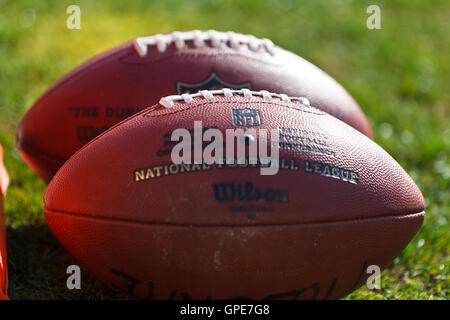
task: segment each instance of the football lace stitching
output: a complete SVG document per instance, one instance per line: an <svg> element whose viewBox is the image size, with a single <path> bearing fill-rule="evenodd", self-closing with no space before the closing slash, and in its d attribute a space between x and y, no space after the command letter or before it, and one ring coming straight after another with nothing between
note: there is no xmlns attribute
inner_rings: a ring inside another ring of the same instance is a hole
<svg viewBox="0 0 450 320"><path fill-rule="evenodd" d="M212 100L215 95L221 95L230 98L234 95L241 95L247 98L257 97L261 97L265 100L270 100L276 98L281 100L285 102L300 102L303 106L309 107L310 103L308 99L304 97L290 97L284 94L271 93L265 90L257 91L252 91L248 89L232 90L234 89L225 88L220 90L202 90L194 94L190 94L174 95L164 97L160 99L159 103L166 108L172 108L175 102L180 102L191 103L195 97L196 98L201 97L208 100Z"/></svg>
<svg viewBox="0 0 450 320"><path fill-rule="evenodd" d="M205 46L205 41L209 41L212 47L218 47L223 43L235 49L244 44L248 46L251 51L256 51L262 48L271 55L275 54L274 50L275 46L271 40L265 38L263 39L259 39L252 35L246 35L233 32L221 32L213 30L203 31L197 30L181 32L177 31L167 34L159 34L151 36L137 38L135 41L138 54L142 57L147 55L149 46L155 46L158 52L164 52L171 43L175 44L176 49L181 49L186 45L186 41L191 41L195 47L200 47Z"/></svg>

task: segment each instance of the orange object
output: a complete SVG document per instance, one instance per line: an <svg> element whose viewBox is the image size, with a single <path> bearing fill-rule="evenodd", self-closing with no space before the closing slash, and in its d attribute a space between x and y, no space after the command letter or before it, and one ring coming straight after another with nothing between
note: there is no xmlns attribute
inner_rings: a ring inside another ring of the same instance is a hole
<svg viewBox="0 0 450 320"><path fill-rule="evenodd" d="M3 163L3 150L0 144L0 189L2 194L0 196L0 300L8 299L7 294L7 287L8 283L7 272L7 264L6 239L5 224L3 210L3 196L6 195L6 191L9 183L9 177Z"/></svg>

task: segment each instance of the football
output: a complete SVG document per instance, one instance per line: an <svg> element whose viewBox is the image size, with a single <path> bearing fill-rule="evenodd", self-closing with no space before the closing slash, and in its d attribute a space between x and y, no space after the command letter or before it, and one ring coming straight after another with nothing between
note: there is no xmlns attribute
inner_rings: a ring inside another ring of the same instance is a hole
<svg viewBox="0 0 450 320"><path fill-rule="evenodd" d="M333 299L342 297L365 283L373 266L383 269L397 257L418 231L424 220L424 199L416 185L395 160L370 139L345 123L310 105L307 99L260 91L224 89L164 97L159 103L129 118L92 140L66 162L51 181L44 196L46 222L57 238L82 266L114 289L135 298L150 299L218 299L239 298L262 299ZM257 144L257 159L236 157L240 149L250 154ZM223 145L216 144L221 133L227 139ZM228 140L229 132L238 132L235 138ZM264 148L270 156L270 164L264 154ZM197 160L203 149L203 162ZM181 160L193 156L195 161ZM270 167L276 171L262 173Z"/></svg>
<svg viewBox="0 0 450 320"><path fill-rule="evenodd" d="M21 154L30 167L42 178L48 182L65 161L76 151L100 133L129 116L158 102L163 96L223 88L259 90L266 90L290 95L307 97L313 105L337 117L368 136L373 136L368 121L358 105L345 89L323 71L300 57L276 46L269 39L258 39L253 36L212 30L176 32L138 38L94 57L62 78L37 100L20 122L17 132L17 145Z"/></svg>
<svg viewBox="0 0 450 320"><path fill-rule="evenodd" d="M5 227L5 223L3 211L3 197L6 193L7 188L9 183L9 178L6 170L3 163L3 150L1 144L0 147L0 203L0 300L8 299L7 294L7 287L8 283L7 270L6 240Z"/></svg>

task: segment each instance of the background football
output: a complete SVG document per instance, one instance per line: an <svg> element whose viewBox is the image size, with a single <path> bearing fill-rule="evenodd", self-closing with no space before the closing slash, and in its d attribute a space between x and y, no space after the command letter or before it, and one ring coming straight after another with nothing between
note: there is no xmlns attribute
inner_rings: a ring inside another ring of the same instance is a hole
<svg viewBox="0 0 450 320"><path fill-rule="evenodd" d="M61 243L82 265L113 288L134 297L165 299L179 298L214 299L244 297L260 299L322 299L342 297L360 286L367 278L366 268L372 264L385 268L402 251L418 230L424 219L424 199L413 181L389 155L368 138L336 118L296 100L273 94L255 92L218 90L195 95L162 99L161 103L128 119L92 141L67 161L49 184L44 198L47 223ZM241 112L254 115L252 129L277 129L280 133L280 171L274 176L261 175L258 166L244 165L176 165L170 159L170 134L177 128L194 129L194 120L201 120L204 128L217 128L225 135L225 129L247 128L234 117Z"/></svg>
<svg viewBox="0 0 450 320"><path fill-rule="evenodd" d="M312 104L346 122L368 136L372 136L369 123L356 102L337 82L321 70L300 57L273 45L271 41L231 32L211 31L178 32L140 38L126 43L93 58L66 75L41 96L24 117L19 125L17 133L17 146L24 159L39 176L48 182L63 163L80 147L105 130L126 117L158 102L160 98L167 95L226 87L238 89L266 90L309 98Z"/></svg>

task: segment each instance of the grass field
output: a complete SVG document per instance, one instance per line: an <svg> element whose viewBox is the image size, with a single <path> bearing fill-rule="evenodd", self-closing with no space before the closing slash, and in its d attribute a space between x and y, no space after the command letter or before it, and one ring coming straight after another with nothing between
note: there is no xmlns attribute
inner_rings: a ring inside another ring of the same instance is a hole
<svg viewBox="0 0 450 320"><path fill-rule="evenodd" d="M15 148L15 127L25 112L44 90L68 71L93 55L125 41L139 36L176 30L201 29L231 30L272 39L276 44L300 55L325 70L347 88L366 113L374 130L375 140L399 162L417 183L425 197L427 216L423 227L407 248L382 275L382 289L374 291L362 288L349 295L347 299L447 299L449 294L450 236L448 223L450 218L450 32L450 2L409 0L397 1L260 1L230 0L194 1L169 0L159 1L128 0L122 1L76 1L81 8L81 30L66 29L66 7L75 2L66 0L50 1L0 0L0 142L5 150L5 163L12 179L5 204L8 238L9 295L13 299L103 299L120 297L84 272L81 290L66 290L66 267L75 262L51 234L44 220L42 198L45 186L26 165ZM381 7L381 30L366 29L366 7L375 3Z"/></svg>

